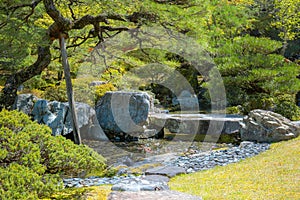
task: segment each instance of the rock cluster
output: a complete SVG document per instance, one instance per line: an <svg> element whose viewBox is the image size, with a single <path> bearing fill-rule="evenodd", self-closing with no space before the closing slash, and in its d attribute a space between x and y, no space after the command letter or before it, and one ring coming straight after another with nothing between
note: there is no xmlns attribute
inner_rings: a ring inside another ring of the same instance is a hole
<svg viewBox="0 0 300 200"><path fill-rule="evenodd" d="M293 123L288 119L279 114L269 111L261 110L257 109L249 112L248 116L244 118L241 131L241 140L245 141L246 140L261 142L278 142L284 140L288 140L299 136L300 131L300 127Z"/></svg>
<svg viewBox="0 0 300 200"><path fill-rule="evenodd" d="M13 107L15 109L23 112L33 117L33 119L39 123L48 125L52 130L52 135L69 135L73 130L71 122L71 114L69 111L69 107L68 103L64 103L55 101L49 101L38 98L31 94L22 94L18 96L18 97ZM78 119L78 123L80 130L82 139L86 139L107 140L107 138L100 127L96 118L96 113L94 109L88 105L83 103L76 103L75 106L77 114Z"/></svg>
<svg viewBox="0 0 300 200"><path fill-rule="evenodd" d="M154 191L169 190L169 188L167 184L167 182L158 181L154 180L147 180L147 176L142 176L140 177L139 177L132 179L123 180L116 184L112 186L112 191L129 191L133 192L146 191Z"/></svg>
<svg viewBox="0 0 300 200"><path fill-rule="evenodd" d="M245 141L238 146L234 146L234 147L222 150L207 152L202 152L193 154L189 156L183 156L179 157L174 161L167 164L169 164L181 167L185 169L187 173L190 173L198 171L210 169L216 166L223 166L240 161L240 160L257 155L261 152L266 151L271 146L267 143L256 143Z"/></svg>

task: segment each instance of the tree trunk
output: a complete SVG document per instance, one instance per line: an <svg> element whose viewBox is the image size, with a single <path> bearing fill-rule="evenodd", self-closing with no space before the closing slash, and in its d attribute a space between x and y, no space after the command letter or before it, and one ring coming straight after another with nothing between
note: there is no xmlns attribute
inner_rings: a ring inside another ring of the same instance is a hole
<svg viewBox="0 0 300 200"><path fill-rule="evenodd" d="M281 55L284 56L285 56L286 48L287 50L288 44L287 39L284 39L282 48L280 52Z"/></svg>
<svg viewBox="0 0 300 200"><path fill-rule="evenodd" d="M51 61L50 46L45 46L47 47L38 47L38 57L35 63L24 69L17 72L13 74L8 78L2 91L2 93L0 97L0 112L3 108L10 109L11 109L17 96L17 90L20 85L26 81L37 75L41 74L42 71L49 65Z"/></svg>
<svg viewBox="0 0 300 200"><path fill-rule="evenodd" d="M74 143L77 144L81 144L81 139L78 125L76 111L74 98L72 86L70 71L69 63L68 63L66 47L64 35L62 33L60 36L59 42L60 40L60 44L62 59L62 64L64 69L67 92L69 107L71 113L72 119L73 134L74 138Z"/></svg>

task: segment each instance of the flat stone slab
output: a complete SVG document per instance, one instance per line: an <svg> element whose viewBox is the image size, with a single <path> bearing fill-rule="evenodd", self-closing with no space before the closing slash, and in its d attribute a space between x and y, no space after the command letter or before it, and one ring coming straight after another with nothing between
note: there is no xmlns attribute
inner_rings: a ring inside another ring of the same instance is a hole
<svg viewBox="0 0 300 200"><path fill-rule="evenodd" d="M152 192L148 191L136 192L114 192L110 193L107 199L110 200L157 200L202 200L202 198L200 197L175 191L168 190L166 191L156 191Z"/></svg>
<svg viewBox="0 0 300 200"><path fill-rule="evenodd" d="M241 128L240 123L243 119L243 116L235 115L200 114L150 114L149 117L150 124L154 124L158 127L162 127L167 128L170 132L174 133L199 134L207 134L214 133L214 131L220 132L222 134L230 134L237 131Z"/></svg>
<svg viewBox="0 0 300 200"><path fill-rule="evenodd" d="M112 186L111 190L114 191L128 191L132 192L149 191L154 191L158 190L160 191L165 190L169 190L167 183L163 182L154 182L146 180L142 180L138 181L137 180L133 180L131 181L124 181L119 183Z"/></svg>
<svg viewBox="0 0 300 200"><path fill-rule="evenodd" d="M170 179L168 177L160 175L147 175L141 179L154 182L160 182L165 183L169 182Z"/></svg>
<svg viewBox="0 0 300 200"><path fill-rule="evenodd" d="M157 167L149 169L144 173L147 175L159 175L166 176L170 178L180 174L185 174L186 172L184 168L175 166L163 166L161 167Z"/></svg>
<svg viewBox="0 0 300 200"><path fill-rule="evenodd" d="M239 140L240 136L239 132L241 128L240 122L241 123L243 119L243 116L236 115L208 114L150 114L149 117L149 124L155 127L166 128L172 133L189 134L193 135L195 134L205 136L209 136L212 138L210 142L215 142L219 141L220 143L235 142Z"/></svg>

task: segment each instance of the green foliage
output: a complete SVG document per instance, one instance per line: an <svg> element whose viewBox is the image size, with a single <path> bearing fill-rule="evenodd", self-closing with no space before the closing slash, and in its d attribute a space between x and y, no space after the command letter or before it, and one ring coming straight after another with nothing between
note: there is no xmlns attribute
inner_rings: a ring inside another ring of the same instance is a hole
<svg viewBox="0 0 300 200"><path fill-rule="evenodd" d="M233 106L242 105L244 109L243 111L246 115L250 110L259 108L268 110L275 108L277 103L281 104L282 102L276 100L278 96L286 94L294 96L300 89L300 81L296 77L300 70L300 66L294 63L286 62L283 56L273 53L281 46L280 42L271 40L267 38L258 38L246 35L242 37L236 37L231 41L227 41L218 51L218 56L214 59L222 75L226 90L227 101L229 106ZM291 119L292 115L287 113L295 113L295 106L286 106L286 112L280 111L283 115ZM291 104L295 101L290 101Z"/></svg>
<svg viewBox="0 0 300 200"><path fill-rule="evenodd" d="M38 197L48 196L54 192L59 191L62 187L62 182L58 175L47 174L41 175L34 171L34 170L27 167L23 165L20 165L16 163L11 163L7 168L0 167L0 198L9 200L20 199L30 199L34 200L39 198Z"/></svg>
<svg viewBox="0 0 300 200"><path fill-rule="evenodd" d="M298 37L300 36L299 32L300 20L299 15L300 17L300 1L298 0L283 0L285 1L279 0L274 0L274 7L275 9L274 22L271 24L280 30L279 37L283 39L282 40L286 41L287 40L293 40Z"/></svg>
<svg viewBox="0 0 300 200"><path fill-rule="evenodd" d="M241 109L241 106L234 106L230 107L227 107L226 109L226 113L229 114L243 114L241 111L242 107Z"/></svg>
<svg viewBox="0 0 300 200"><path fill-rule="evenodd" d="M300 90L300 83L296 77L299 73L299 65L284 62L284 57L279 55L281 50L292 47L285 42L295 42L297 48L290 50L289 55L297 55L298 45L295 41L299 34L299 0L267 0L263 1L253 0L216 1L200 0L187 0L169 1L151 0L119 1L115 0L95 1L90 0L73 3L69 0L53 1L62 15L72 20L79 19L87 14L95 16L103 13L128 15L139 12L144 16L135 23L119 20L108 20L110 25L100 22L99 26L123 27L134 28L137 24L154 25L161 25L169 31L179 32L186 35L203 46L214 59L225 83L228 106L242 105L245 113L250 109L257 108L275 108L275 104L283 102L277 101L277 97L284 94L293 95ZM169 74L170 71L163 69L157 70L154 65L148 63L159 63L178 70L190 83L198 96L202 95L204 90L210 87L211 94L205 93L201 104L208 108L206 104L210 99L209 95L217 96L220 91L213 90L215 84L222 85L222 81L200 85L209 79L204 76L200 77L190 63L184 66L184 60L169 59L165 51L151 48L143 49L136 48L123 50L125 55L110 55L106 58L111 61L103 65L103 56L98 59L94 58L95 54L99 53L95 47L100 42L98 37L93 37L95 28L90 25L79 29L68 31L69 37L67 41L69 61L73 80L77 75L80 79L73 81L74 85L75 100L92 105L102 96L105 91L113 90L112 86L104 86L95 91L81 75L91 75L98 80L104 80L119 88L126 89L138 88L142 85L156 93L157 97L163 102L163 98L172 98L169 91L162 87L156 86L151 88L148 84L150 77L155 81L166 78L161 74ZM8 8L25 3L31 4L30 0L22 1L1 1L0 6L0 38L2 42L0 46L0 74L9 75L32 64L36 58L36 47L50 41L44 38L47 28L54 22L44 9L43 2L38 5L28 19L24 20L31 11L31 7L19 7L12 12ZM60 60L59 42L55 40L51 46L52 62L45 71L25 83L25 87L31 91L46 90L40 96L49 100L67 101L65 84L62 80L63 76ZM102 32L104 41L111 36L119 36L117 31ZM128 71L138 73L145 81L134 75L130 76ZM7 76L0 76L0 84L3 84ZM82 45L71 48L70 46L80 43ZM291 106L285 106L293 112ZM91 57L89 53L94 53ZM126 78L122 78L126 73Z"/></svg>
<svg viewBox="0 0 300 200"><path fill-rule="evenodd" d="M1 173L0 190L1 199L21 199L20 198L36 199L41 196L46 196L62 188L61 181L58 175L63 176L76 176L96 170L100 171L105 169L105 159L88 147L84 145L76 145L70 140L68 140L61 136L51 136L51 131L48 127L32 122L28 116L22 113L15 111L10 111L3 110L0 114L0 145L1 149L0 154L0 169Z"/></svg>
<svg viewBox="0 0 300 200"><path fill-rule="evenodd" d="M243 105L243 110L242 108L243 114L247 114L252 110L256 109L273 110L275 101L274 102L274 98L273 98L268 95L264 94L254 94L256 95L247 96L247 99Z"/></svg>
<svg viewBox="0 0 300 200"><path fill-rule="evenodd" d="M114 86L112 83L105 83L107 84L103 84L101 85L95 86L95 102L96 102L103 96L104 96L105 93L109 91L114 91L118 89L115 87Z"/></svg>
<svg viewBox="0 0 300 200"><path fill-rule="evenodd" d="M66 91L66 85L64 81L59 85L57 87L56 85L52 86L46 88L44 93L43 98L48 99L46 100L54 101L54 100L62 102L66 102L68 101Z"/></svg>
<svg viewBox="0 0 300 200"><path fill-rule="evenodd" d="M27 65L33 61L33 57L30 56L33 52L37 44L43 44L41 35L45 35L46 30L42 28L37 24L34 23L34 21L41 17L40 15L42 11L42 6L37 6L35 14L28 18L27 23L24 23L23 19L30 13L30 9L28 7L17 9L9 16L9 8L14 6L17 4L28 3L32 2L28 0L21 1L0 1L0 20L1 24L0 31L0 37L1 41L0 47L1 51L0 56L0 70L5 70L9 74Z"/></svg>
<svg viewBox="0 0 300 200"><path fill-rule="evenodd" d="M300 118L300 109L296 104L294 95L286 94L282 94L282 93L277 95L271 96L270 95L258 94L249 96L249 97L243 105L242 110L243 114L247 114L250 111L254 109L261 108L259 109L271 110L284 116L289 119L294 120L299 120Z"/></svg>
<svg viewBox="0 0 300 200"><path fill-rule="evenodd" d="M286 94L278 96L275 100L275 104L274 111L292 120L300 120L300 109L295 103L295 97L291 95Z"/></svg>

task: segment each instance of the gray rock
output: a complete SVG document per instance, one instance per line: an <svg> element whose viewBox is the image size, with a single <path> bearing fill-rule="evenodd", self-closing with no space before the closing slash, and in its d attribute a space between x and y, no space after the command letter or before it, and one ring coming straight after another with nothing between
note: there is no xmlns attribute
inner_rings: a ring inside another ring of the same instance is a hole
<svg viewBox="0 0 300 200"><path fill-rule="evenodd" d="M243 159L254 156L270 148L270 144L266 143L256 143L246 141L248 142L242 142L240 146L231 147L227 149L207 152L200 153L192 155L186 156L180 156L175 160L168 164L173 165L179 166L185 169L187 173L191 173L197 171L205 170L210 169L216 166L224 166L228 164L237 162Z"/></svg>
<svg viewBox="0 0 300 200"><path fill-rule="evenodd" d="M57 135L67 135L73 131L71 120L71 115L68 103L63 103L55 101L37 100L33 107L31 114L35 120L39 123L48 125L52 130L52 134L56 136ZM96 118L96 114L94 109L88 105L83 103L76 103L75 106L76 108L78 125L80 129L81 139L90 139L107 140L107 138L100 127L98 123Z"/></svg>
<svg viewBox="0 0 300 200"><path fill-rule="evenodd" d="M32 94L22 94L18 95L14 103L12 108L15 110L21 111L26 114L29 115L31 115L32 110L35 103L35 102L40 99L38 98Z"/></svg>
<svg viewBox="0 0 300 200"><path fill-rule="evenodd" d="M245 141L245 140L261 142L278 142L284 140L288 140L299 136L300 131L300 127L294 124L288 119L279 114L269 111L261 110L257 109L250 112L243 120L241 132L241 139Z"/></svg>
<svg viewBox="0 0 300 200"><path fill-rule="evenodd" d="M155 129L144 129L144 130L143 132L138 134L137 136L142 139L145 139L153 137L156 135L157 135L158 131Z"/></svg>
<svg viewBox="0 0 300 200"><path fill-rule="evenodd" d="M101 85L108 83L104 81L91 81L93 82L89 83L90 88L91 87Z"/></svg>
<svg viewBox="0 0 300 200"><path fill-rule="evenodd" d="M129 191L133 192L144 191L150 191L165 190L169 190L169 189L168 185L164 182L155 182L146 180L136 179L134 180L124 180L112 186L111 190L114 191Z"/></svg>
<svg viewBox="0 0 300 200"><path fill-rule="evenodd" d="M108 198L106 199L111 200L121 200L119 199L126 200L184 200L202 200L202 198L200 197L175 191L167 190L163 191L151 191L131 192L121 192L115 191L109 194Z"/></svg>
<svg viewBox="0 0 300 200"><path fill-rule="evenodd" d="M299 127L300 127L300 121L291 121L291 123Z"/></svg>
<svg viewBox="0 0 300 200"><path fill-rule="evenodd" d="M255 144L253 142L249 141L242 141L239 146L241 148L247 148L248 147L249 148L253 146Z"/></svg>
<svg viewBox="0 0 300 200"><path fill-rule="evenodd" d="M144 133L145 128L144 126L147 122L148 115L151 109L151 98L147 93L143 92L127 92L120 91L116 92L108 92L101 98L97 104L96 108L97 118L102 128L109 137L110 138L120 137L124 137L124 135L129 135L134 137L138 137L140 133Z"/></svg>
<svg viewBox="0 0 300 200"><path fill-rule="evenodd" d="M165 176L170 177L170 178L180 174L185 174L186 172L186 170L184 168L175 166L163 166L161 167L157 167L146 170L145 174L148 175L161 175Z"/></svg>
<svg viewBox="0 0 300 200"><path fill-rule="evenodd" d="M172 104L173 106L180 105L181 110L188 110L195 111L199 109L199 104L197 96L195 94L193 95L187 90L183 90L179 96L172 99Z"/></svg>
<svg viewBox="0 0 300 200"><path fill-rule="evenodd" d="M170 179L168 177L160 175L147 175L141 178L144 180L146 180L154 182L160 182L165 183L169 182Z"/></svg>

